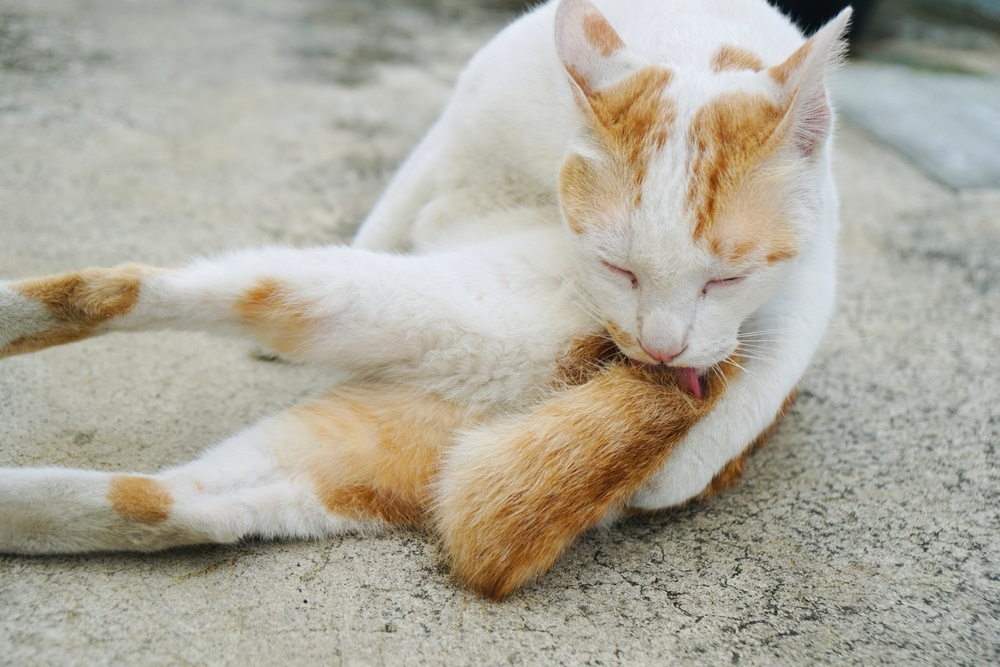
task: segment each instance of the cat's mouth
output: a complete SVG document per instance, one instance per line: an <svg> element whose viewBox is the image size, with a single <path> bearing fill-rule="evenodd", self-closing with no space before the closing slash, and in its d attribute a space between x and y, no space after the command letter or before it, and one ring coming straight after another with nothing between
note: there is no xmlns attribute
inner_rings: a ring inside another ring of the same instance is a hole
<svg viewBox="0 0 1000 667"><path fill-rule="evenodd" d="M666 366L662 364L651 364L634 359L630 359L634 365L672 373L678 379L684 388L696 398L700 399L704 397L704 382L696 369L691 367L678 367Z"/></svg>
<svg viewBox="0 0 1000 667"><path fill-rule="evenodd" d="M670 366L670 369L680 380L683 386L698 399L703 398L703 388L702 381L696 369L689 367L675 368Z"/></svg>

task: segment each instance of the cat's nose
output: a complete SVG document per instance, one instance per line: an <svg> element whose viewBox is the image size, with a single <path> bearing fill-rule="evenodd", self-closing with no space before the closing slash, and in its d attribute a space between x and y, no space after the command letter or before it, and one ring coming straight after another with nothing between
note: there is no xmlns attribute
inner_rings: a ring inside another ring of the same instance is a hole
<svg viewBox="0 0 1000 667"><path fill-rule="evenodd" d="M666 364L670 363L684 352L687 346L685 344L678 348L664 350L648 347L644 344L641 344L643 350L650 356L660 362Z"/></svg>

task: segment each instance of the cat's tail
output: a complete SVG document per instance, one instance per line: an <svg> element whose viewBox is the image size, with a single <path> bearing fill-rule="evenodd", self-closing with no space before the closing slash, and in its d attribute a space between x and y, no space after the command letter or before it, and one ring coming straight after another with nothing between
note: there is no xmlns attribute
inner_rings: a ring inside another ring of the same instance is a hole
<svg viewBox="0 0 1000 667"><path fill-rule="evenodd" d="M547 570L572 542L589 528L618 517L641 485L659 468L694 423L704 416L723 392L728 378L721 375L710 380L705 400L694 400L673 374L615 364L587 383L563 392L528 416L467 432L447 453L437 487L436 527L455 575L477 592L498 600Z"/></svg>

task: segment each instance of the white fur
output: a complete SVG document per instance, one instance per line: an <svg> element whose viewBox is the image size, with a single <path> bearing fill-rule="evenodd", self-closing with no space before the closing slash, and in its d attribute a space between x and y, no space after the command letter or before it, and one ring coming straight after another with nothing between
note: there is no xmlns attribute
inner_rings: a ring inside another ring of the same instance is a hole
<svg viewBox="0 0 1000 667"><path fill-rule="evenodd" d="M596 329L596 324L580 303L571 253L561 229L542 228L460 247L417 254L389 254L339 246L307 250L275 248L236 252L196 263L183 270L155 273L144 281L139 302L129 315L110 321L106 330L134 330L172 328L197 329L220 333L245 333L233 304L264 279L276 280L288 288L286 299L306 306L314 323L296 361L325 364L355 375L405 383L467 403L506 409L525 405L539 396L531 387L546 385L559 354L573 336Z"/></svg>

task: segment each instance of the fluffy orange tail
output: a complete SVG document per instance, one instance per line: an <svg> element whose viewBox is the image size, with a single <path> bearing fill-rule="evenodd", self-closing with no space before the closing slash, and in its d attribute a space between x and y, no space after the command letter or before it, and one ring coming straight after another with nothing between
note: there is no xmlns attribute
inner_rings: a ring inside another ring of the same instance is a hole
<svg viewBox="0 0 1000 667"><path fill-rule="evenodd" d="M529 415L497 426L487 426L465 435L448 451L440 474L434 520L448 558L457 577L479 593L499 600L547 569L578 536L608 517L615 517L652 473L658 469L691 426L707 413L724 390L727 378L721 376L711 379L705 400L696 400L682 388L674 374L621 364L607 367L591 381L561 393Z"/></svg>

